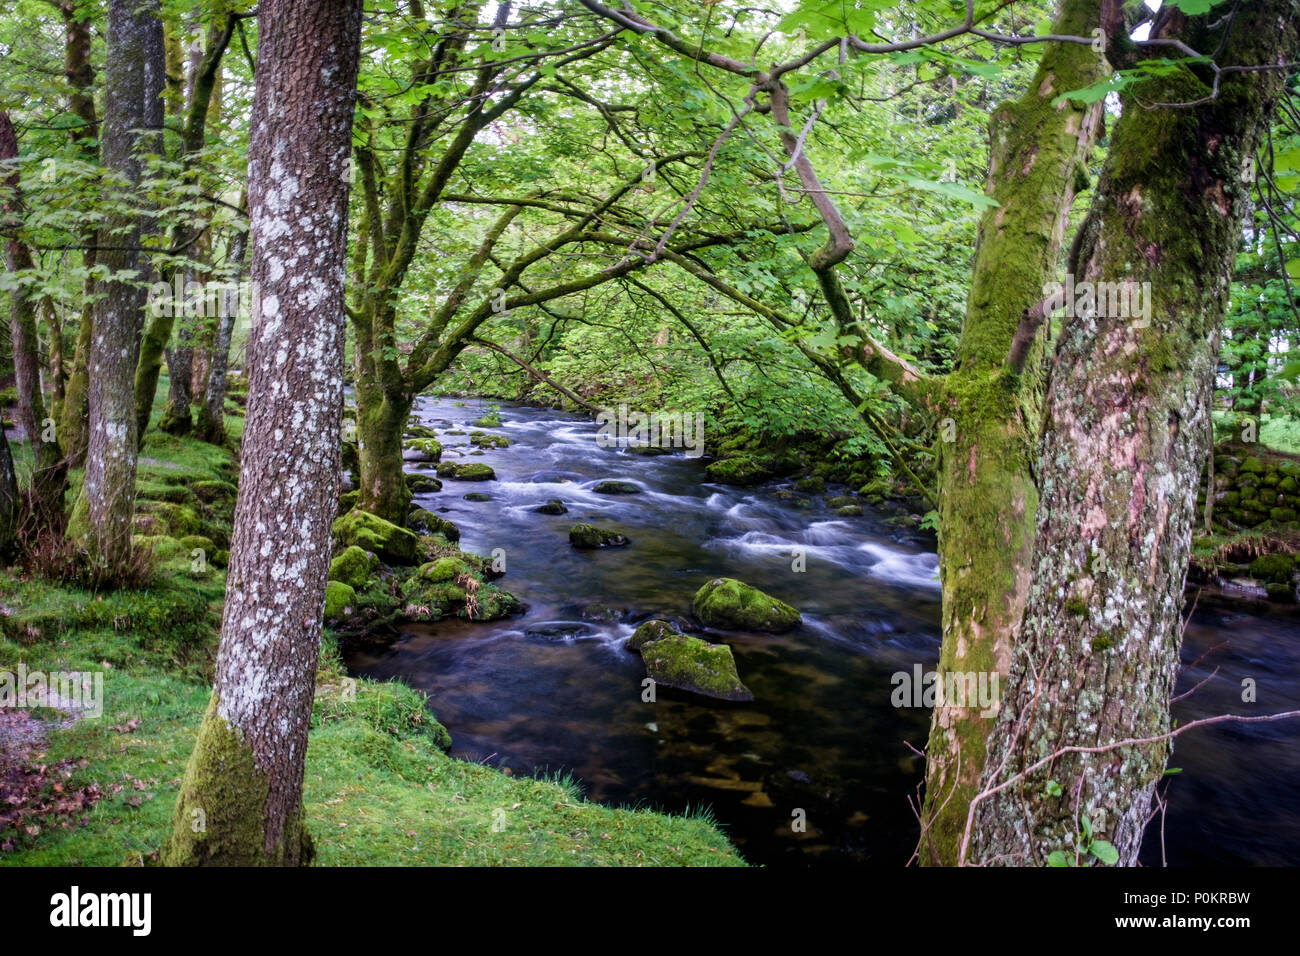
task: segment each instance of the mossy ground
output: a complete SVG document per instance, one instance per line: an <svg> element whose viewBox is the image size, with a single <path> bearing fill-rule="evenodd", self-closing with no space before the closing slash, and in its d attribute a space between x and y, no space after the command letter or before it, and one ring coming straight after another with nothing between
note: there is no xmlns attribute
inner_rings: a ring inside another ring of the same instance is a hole
<svg viewBox="0 0 1300 956"><path fill-rule="evenodd" d="M305 816L320 865L743 865L743 861L706 814L670 816L646 810L615 809L585 802L571 782L509 777L492 768L447 757L448 736L419 693L403 685L346 679L331 635L323 643L305 780ZM43 761L71 771L58 785L70 789L95 784L103 794L79 824L41 826L38 832L0 833L16 842L12 852L0 852L0 865L134 865L154 863L170 832L174 808L199 725L210 698L211 671L218 635L225 573L213 567L196 574L186 555L161 563L154 582L146 590L94 593L23 579L13 571L0 571L0 670L95 671L104 673L104 712L98 719L48 723ZM171 485L161 475L186 474L189 480L230 482L232 453L193 440L151 436L142 455L141 484ZM243 420L227 418L231 439L239 438ZM38 711L33 716L56 718L56 712Z"/></svg>

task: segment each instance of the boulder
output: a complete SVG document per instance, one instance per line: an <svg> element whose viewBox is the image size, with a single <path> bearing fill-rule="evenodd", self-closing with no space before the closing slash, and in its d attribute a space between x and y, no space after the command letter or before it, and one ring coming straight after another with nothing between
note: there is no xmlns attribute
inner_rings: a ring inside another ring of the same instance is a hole
<svg viewBox="0 0 1300 956"><path fill-rule="evenodd" d="M695 595L692 608L697 618L707 626L726 629L777 633L789 630L801 624L801 615L797 609L744 583L732 578L717 578L703 585Z"/></svg>
<svg viewBox="0 0 1300 956"><path fill-rule="evenodd" d="M407 441L404 447L403 458L410 461L429 462L440 462L443 450L441 443L433 438L416 438Z"/></svg>
<svg viewBox="0 0 1300 956"><path fill-rule="evenodd" d="M496 480L496 475L490 466L479 463L466 464L451 462L443 462L438 465L437 473L440 478L465 481L483 481Z"/></svg>
<svg viewBox="0 0 1300 956"><path fill-rule="evenodd" d="M325 595L324 618L327 622L341 619L355 606L356 600L355 590L347 584L336 581L329 581L326 586Z"/></svg>
<svg viewBox="0 0 1300 956"><path fill-rule="evenodd" d="M670 622L662 620L650 620L640 625L628 640L625 646L628 651L638 651L644 645L679 633Z"/></svg>
<svg viewBox="0 0 1300 956"><path fill-rule="evenodd" d="M592 550L610 547L621 547L629 543L629 539L624 535L605 529L601 529L589 524L578 524L571 527L569 534L570 543L575 548L582 550Z"/></svg>
<svg viewBox="0 0 1300 956"><path fill-rule="evenodd" d="M560 499L552 499L544 504L534 509L535 512L550 515L562 515L567 513L568 509Z"/></svg>
<svg viewBox="0 0 1300 956"><path fill-rule="evenodd" d="M355 508L336 520L333 526L333 535L344 548L355 545L378 556L381 560L391 564L406 565L414 564L417 556L418 536L411 531L400 527L376 515Z"/></svg>
<svg viewBox="0 0 1300 956"><path fill-rule="evenodd" d="M614 480L607 480L599 483L593 488L594 492L599 494L620 495L640 494L642 489L637 485L630 482Z"/></svg>
<svg viewBox="0 0 1300 956"><path fill-rule="evenodd" d="M753 695L740 680L731 649L727 645L709 643L698 638L677 634L642 644L640 650L648 675L658 684L727 701L753 701Z"/></svg>
<svg viewBox="0 0 1300 956"><path fill-rule="evenodd" d="M405 477L408 490L413 494L435 493L442 490L442 482L435 477L418 473L408 473Z"/></svg>
<svg viewBox="0 0 1300 956"><path fill-rule="evenodd" d="M380 563L377 556L355 545L350 545L331 560L327 579L345 584L356 590L363 590Z"/></svg>
<svg viewBox="0 0 1300 956"><path fill-rule="evenodd" d="M448 541L454 543L460 540L460 532L457 526L450 521L440 517L422 508L413 508L408 516L407 526L418 535L434 534L441 535Z"/></svg>

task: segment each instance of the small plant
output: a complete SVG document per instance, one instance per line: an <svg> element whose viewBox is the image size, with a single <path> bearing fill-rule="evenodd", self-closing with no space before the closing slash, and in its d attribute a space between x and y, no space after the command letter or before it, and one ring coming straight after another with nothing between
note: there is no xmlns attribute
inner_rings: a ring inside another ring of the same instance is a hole
<svg viewBox="0 0 1300 956"><path fill-rule="evenodd" d="M1077 865L1076 860L1081 861L1083 865L1092 865L1090 861L1094 860L1103 865L1115 865L1119 859L1118 851L1109 841L1094 839L1091 822L1087 816L1080 818L1080 832L1073 855L1062 850L1051 851L1048 858L1049 867L1068 867ZM1050 785L1056 781L1049 781L1048 795L1052 795ZM1058 783L1055 796L1060 794L1060 788Z"/></svg>

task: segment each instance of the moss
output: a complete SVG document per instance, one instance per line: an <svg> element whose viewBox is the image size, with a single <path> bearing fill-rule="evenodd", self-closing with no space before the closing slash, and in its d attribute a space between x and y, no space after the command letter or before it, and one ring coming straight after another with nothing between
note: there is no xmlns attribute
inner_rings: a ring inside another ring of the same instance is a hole
<svg viewBox="0 0 1300 956"><path fill-rule="evenodd" d="M1295 563L1290 557L1280 554L1264 554L1254 559L1251 563L1249 569L1250 576L1256 580L1281 584L1289 582L1295 569Z"/></svg>
<svg viewBox="0 0 1300 956"><path fill-rule="evenodd" d="M419 577L431 582L442 582L454 580L457 576L469 571L468 565L462 560L453 556L445 556L434 561L426 563L419 568Z"/></svg>
<svg viewBox="0 0 1300 956"><path fill-rule="evenodd" d="M1068 612L1074 615L1082 617L1088 615L1088 606L1086 602L1079 598L1072 598L1066 602L1065 607Z"/></svg>
<svg viewBox="0 0 1300 956"><path fill-rule="evenodd" d="M1259 457L1253 456L1247 456L1240 466L1240 472L1244 474L1263 474L1266 470L1263 462Z"/></svg>
<svg viewBox="0 0 1300 956"><path fill-rule="evenodd" d="M340 581L331 580L326 583L325 593L324 620L331 621L341 619L347 614L349 609L355 607L357 599L356 591L349 585Z"/></svg>
<svg viewBox="0 0 1300 956"><path fill-rule="evenodd" d="M1094 638L1091 643L1092 650L1098 652L1110 649L1113 645L1112 640L1109 634L1104 633Z"/></svg>
<svg viewBox="0 0 1300 956"><path fill-rule="evenodd" d="M181 538L199 533L201 529L200 518L193 508L187 505L163 501L140 501L137 506L137 518L141 515L155 518L171 537Z"/></svg>
<svg viewBox="0 0 1300 956"><path fill-rule="evenodd" d="M218 700L214 693L202 721L198 737L177 797L171 835L162 852L161 861L166 866L222 865L255 866L308 863L314 852L299 813L286 829L281 845L268 854L265 844L264 814L269 792L269 779L257 769L254 754L239 732L233 728L218 714Z"/></svg>
<svg viewBox="0 0 1300 956"><path fill-rule="evenodd" d="M698 638L677 634L643 644L640 649L649 676L658 684L729 701L752 701L753 695L740 680L730 648L725 645L709 643Z"/></svg>
<svg viewBox="0 0 1300 956"><path fill-rule="evenodd" d="M363 590L380 564L378 557L356 545L350 545L331 560L327 580L344 584L356 590Z"/></svg>
<svg viewBox="0 0 1300 956"><path fill-rule="evenodd" d="M745 486L758 484L775 476L775 472L765 463L751 455L743 455L713 462L706 466L706 472L710 481L726 484Z"/></svg>
<svg viewBox="0 0 1300 956"><path fill-rule="evenodd" d="M205 503L222 505L233 507L237 494L237 488L235 484L222 480L202 480L194 483L191 487L198 500Z"/></svg>
<svg viewBox="0 0 1300 956"><path fill-rule="evenodd" d="M533 510L538 513L550 515L562 515L567 513L568 509L560 499L552 499Z"/></svg>
<svg viewBox="0 0 1300 956"><path fill-rule="evenodd" d="M692 607L697 618L707 626L737 630L760 631L777 633L789 630L801 624L801 615L795 608L744 583L732 578L717 578L703 585L696 593Z"/></svg>
<svg viewBox="0 0 1300 956"><path fill-rule="evenodd" d="M592 550L610 547L619 547L627 545L630 539L619 533L612 531L598 528L590 524L576 524L571 527L568 534L570 543L573 547L582 550Z"/></svg>
<svg viewBox="0 0 1300 956"><path fill-rule="evenodd" d="M435 477L416 473L409 473L404 476L409 493L416 494L436 493L442 490L442 482Z"/></svg>
<svg viewBox="0 0 1300 956"><path fill-rule="evenodd" d="M335 521L333 527L333 535L344 548L354 545L378 555L381 560L398 565L409 565L415 563L418 541L417 535L380 517L358 509L354 509Z"/></svg>
<svg viewBox="0 0 1300 956"><path fill-rule="evenodd" d="M594 493L612 495L629 495L641 493L641 488L637 485L630 482L613 480L606 480L598 483L593 489Z"/></svg>
<svg viewBox="0 0 1300 956"><path fill-rule="evenodd" d="M481 492L471 492L461 496L464 500L472 502L485 502L493 500L491 495Z"/></svg>
<svg viewBox="0 0 1300 956"><path fill-rule="evenodd" d="M846 495L842 496L837 496L827 499L827 505L834 509L859 505L859 501L855 497Z"/></svg>
<svg viewBox="0 0 1300 956"><path fill-rule="evenodd" d="M440 478L465 481L485 481L496 480L495 472L490 466L480 463L469 463L443 462L438 465L437 473Z"/></svg>
<svg viewBox="0 0 1300 956"><path fill-rule="evenodd" d="M669 622L661 620L651 620L640 625L626 643L625 648L629 651L639 651L643 645L678 633L675 627Z"/></svg>
<svg viewBox="0 0 1300 956"><path fill-rule="evenodd" d="M450 542L459 542L461 534L459 528L452 522L436 515L424 509L412 509L408 519L408 527L419 535L440 535Z"/></svg>
<svg viewBox="0 0 1300 956"><path fill-rule="evenodd" d="M811 476L798 481L795 486L798 491L807 494L821 494L825 492L826 488L824 479L816 476Z"/></svg>
<svg viewBox="0 0 1300 956"><path fill-rule="evenodd" d="M835 509L835 514L842 517L859 517L863 515L864 511L862 506L858 504L853 504L839 507Z"/></svg>
<svg viewBox="0 0 1300 956"><path fill-rule="evenodd" d="M435 438L415 438L405 442L404 447L410 453L403 456L409 460L425 462L439 462L443 452L443 446Z"/></svg>
<svg viewBox="0 0 1300 956"><path fill-rule="evenodd" d="M504 436L478 431L470 432L470 443L476 447L497 449L509 447L510 443L509 439Z"/></svg>

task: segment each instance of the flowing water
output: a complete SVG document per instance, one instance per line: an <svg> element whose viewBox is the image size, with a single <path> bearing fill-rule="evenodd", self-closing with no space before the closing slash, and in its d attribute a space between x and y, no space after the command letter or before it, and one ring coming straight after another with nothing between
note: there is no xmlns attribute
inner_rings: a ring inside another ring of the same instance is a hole
<svg viewBox="0 0 1300 956"><path fill-rule="evenodd" d="M884 513L838 518L818 495L801 508L774 484L748 490L708 483L702 461L679 454L650 457L597 446L594 422L555 411L503 405L501 427L483 430L509 437L512 446L478 453L467 439L485 405L430 398L416 406L420 420L438 430L449 460L488 463L499 480L485 483L445 481L443 491L416 500L460 526L463 549L486 555L500 548L508 573L499 583L529 605L522 618L478 624L455 620L406 627L391 645L360 644L348 652L348 666L359 676L400 679L430 695L430 705L453 736L453 755L525 774L569 772L591 800L675 811L707 806L749 862L772 865L808 863L902 865L915 849L915 798L929 722L928 709L892 706L893 674L936 667L939 649L940 592L933 543L892 527ZM1179 738L1162 832L1169 863L1295 863L1300 856L1300 749L1296 724L1225 724ZM655 702L642 701L644 665L622 646L640 622L656 616L689 624L692 595L703 583L719 575L737 577L800 608L804 625L787 635L715 634L730 646L753 703L726 703L659 687ZM1188 663L1215 649L1183 674L1180 691L1220 671L1174 710L1181 722L1221 712L1261 713L1300 708L1298 621L1209 608L1196 613L1186 639ZM585 553L569 547L566 531L578 521L616 529L632 539L627 547ZM596 494L592 487L606 479L629 481L642 490L633 496ZM1160 820L1149 829L1143 862L1158 866L1162 853ZM564 501L569 513L552 517L533 510L553 497ZM1258 703L1241 703L1241 680L1256 679ZM465 500L471 491L489 494L489 501Z"/></svg>

